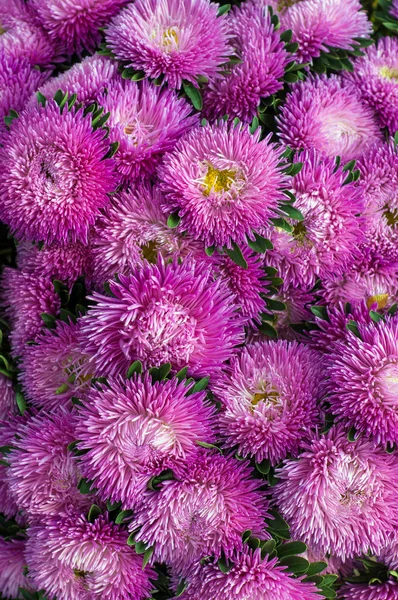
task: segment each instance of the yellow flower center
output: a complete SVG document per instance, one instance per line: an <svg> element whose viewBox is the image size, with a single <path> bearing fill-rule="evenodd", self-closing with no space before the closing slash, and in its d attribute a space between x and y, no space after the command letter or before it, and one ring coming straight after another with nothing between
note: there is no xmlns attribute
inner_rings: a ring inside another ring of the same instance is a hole
<svg viewBox="0 0 398 600"><path fill-rule="evenodd" d="M88 572L82 570L76 569L74 569L73 572L76 578L80 579L84 579L88 573Z"/></svg>
<svg viewBox="0 0 398 600"><path fill-rule="evenodd" d="M276 390L272 390L270 391L266 391L259 393L255 393L251 402L252 406L256 406L261 402L265 402L274 405L277 403L279 396L278 392Z"/></svg>
<svg viewBox="0 0 398 600"><path fill-rule="evenodd" d="M278 4L277 5L277 11L280 12L286 10L292 6L298 3L303 0L279 0Z"/></svg>
<svg viewBox="0 0 398 600"><path fill-rule="evenodd" d="M299 221L294 225L292 235L295 240L299 243L303 244L306 238L306 232L307 234L306 228L303 221Z"/></svg>
<svg viewBox="0 0 398 600"><path fill-rule="evenodd" d="M177 32L176 27L170 27L165 30L164 30L162 38L162 44L166 49L170 49L173 47L178 47L179 40Z"/></svg>
<svg viewBox="0 0 398 600"><path fill-rule="evenodd" d="M229 169L220 170L214 169L212 165L210 165L206 174L203 182L204 190L203 192L205 196L209 196L212 191L219 193L228 191L235 180L236 171Z"/></svg>
<svg viewBox="0 0 398 600"><path fill-rule="evenodd" d="M380 74L384 77L388 79L391 79L398 80L398 68L392 68L385 66L380 69Z"/></svg>
<svg viewBox="0 0 398 600"><path fill-rule="evenodd" d="M379 309L384 309L387 305L389 299L389 295L387 293L377 294L370 296L367 300L366 305L367 303L367 308L370 309L373 304L377 303L378 310Z"/></svg>
<svg viewBox="0 0 398 600"><path fill-rule="evenodd" d="M391 227L395 227L398 223L398 210L396 209L392 209L392 210L387 206L385 206L385 209L383 214L386 219L389 226Z"/></svg>
<svg viewBox="0 0 398 600"><path fill-rule="evenodd" d="M157 262L158 250L159 252L160 247L156 240L151 240L148 242L140 246L141 250L141 254L144 259L153 264Z"/></svg>

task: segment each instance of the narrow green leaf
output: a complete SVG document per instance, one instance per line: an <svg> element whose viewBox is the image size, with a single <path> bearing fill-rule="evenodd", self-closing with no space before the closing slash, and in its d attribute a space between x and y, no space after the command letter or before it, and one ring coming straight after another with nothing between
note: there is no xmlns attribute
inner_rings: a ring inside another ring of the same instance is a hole
<svg viewBox="0 0 398 600"><path fill-rule="evenodd" d="M144 554L142 567L143 571L150 560L152 556L155 549L155 545L147 549Z"/></svg>
<svg viewBox="0 0 398 600"><path fill-rule="evenodd" d="M113 157L115 155L119 148L120 144L121 143L117 141L110 143L110 147L107 153L105 154L104 159L109 159Z"/></svg>
<svg viewBox="0 0 398 600"><path fill-rule="evenodd" d="M382 315L381 315L375 311L371 310L370 309L369 314L370 318L375 322L379 322L383 320L383 319Z"/></svg>
<svg viewBox="0 0 398 600"><path fill-rule="evenodd" d="M58 89L53 98L54 100L58 105L59 106L62 101L64 97L64 92L60 89Z"/></svg>
<svg viewBox="0 0 398 600"><path fill-rule="evenodd" d="M243 534L242 535L242 541L243 543L247 543L252 533L252 531L250 530L245 530Z"/></svg>
<svg viewBox="0 0 398 600"><path fill-rule="evenodd" d="M267 239L263 237L255 232L253 232L255 239L253 240L247 238L247 243L250 248L254 251L258 253L265 253L269 249L273 249L273 244Z"/></svg>
<svg viewBox="0 0 398 600"><path fill-rule="evenodd" d="M92 120L92 126L94 130L98 129L104 126L105 124L108 120L110 116L110 112L108 112L103 115L102 114Z"/></svg>
<svg viewBox="0 0 398 600"><path fill-rule="evenodd" d="M290 205L284 204L279 207L279 208L291 218L297 220L297 221L301 221L305 220L303 215L299 210L292 206Z"/></svg>
<svg viewBox="0 0 398 600"><path fill-rule="evenodd" d="M286 304L283 302L275 300L270 298L266 298L265 300L267 308L272 311L274 311L278 312L286 310Z"/></svg>
<svg viewBox="0 0 398 600"><path fill-rule="evenodd" d="M216 445L205 442L200 441L196 441L196 445L207 449L216 450L221 454L223 453L221 449L217 446Z"/></svg>
<svg viewBox="0 0 398 600"><path fill-rule="evenodd" d="M188 369L188 367L186 366L176 373L175 377L180 381L181 381L186 378L187 373Z"/></svg>
<svg viewBox="0 0 398 600"><path fill-rule="evenodd" d="M127 543L128 546L134 546L135 544L135 537L137 534L139 530L135 530L128 536Z"/></svg>
<svg viewBox="0 0 398 600"><path fill-rule="evenodd" d="M259 125L259 120L257 116L255 116L252 121L250 125L249 130L251 134L254 134L257 129L258 129Z"/></svg>
<svg viewBox="0 0 398 600"><path fill-rule="evenodd" d="M22 393L18 391L17 391L15 395L17 405L21 415L24 415L25 412L27 407L26 401Z"/></svg>
<svg viewBox="0 0 398 600"><path fill-rule="evenodd" d="M186 589L188 584L187 583L185 579L181 579L176 589L175 597L180 597Z"/></svg>
<svg viewBox="0 0 398 600"><path fill-rule="evenodd" d="M181 219L178 214L179 213L174 213L170 215L169 216L167 220L167 226L172 229L176 228L179 224Z"/></svg>
<svg viewBox="0 0 398 600"><path fill-rule="evenodd" d="M256 462L255 464L257 471L259 471L261 474L266 475L269 473L271 465L269 459L265 459L259 463Z"/></svg>
<svg viewBox="0 0 398 600"><path fill-rule="evenodd" d="M348 432L347 435L347 437L348 441L352 443L356 441L357 437L356 436L357 432L355 428L356 427L351 427Z"/></svg>
<svg viewBox="0 0 398 600"><path fill-rule="evenodd" d="M199 90L190 82L183 82L183 88L185 93L191 101L195 109L199 111L203 109L203 103L201 95Z"/></svg>
<svg viewBox="0 0 398 600"><path fill-rule="evenodd" d="M133 515L133 511L131 510L123 510L116 515L115 523L117 524L121 524L127 519Z"/></svg>
<svg viewBox="0 0 398 600"><path fill-rule="evenodd" d="M326 306L319 305L317 306L311 306L310 309L314 316L320 319L327 321L329 321L328 312Z"/></svg>
<svg viewBox="0 0 398 600"><path fill-rule="evenodd" d="M398 131L397 131L394 136L394 144L397 145L398 145Z"/></svg>
<svg viewBox="0 0 398 600"><path fill-rule="evenodd" d="M312 576L322 572L328 566L326 562L318 561L320 562L315 562L311 563L307 572L307 576Z"/></svg>
<svg viewBox="0 0 398 600"><path fill-rule="evenodd" d="M292 37L292 30L285 30L285 31L281 33L280 38L283 42L288 43L291 41Z"/></svg>
<svg viewBox="0 0 398 600"><path fill-rule="evenodd" d="M226 248L225 246L224 250L225 252L233 262L239 266L244 269L247 269L248 266L246 261L239 246L234 242L232 242L232 249Z"/></svg>
<svg viewBox="0 0 398 600"><path fill-rule="evenodd" d="M82 494L86 495L92 493L94 491L91 486L92 486L92 482L87 480L83 477L79 482L77 487Z"/></svg>
<svg viewBox="0 0 398 600"><path fill-rule="evenodd" d="M174 474L172 470L168 469L156 476L154 476L148 481L147 488L150 490L155 491L159 490L159 488L160 484L164 481L170 480L174 480Z"/></svg>
<svg viewBox="0 0 398 600"><path fill-rule="evenodd" d="M45 96L39 91L36 94L37 99L38 103L44 107L46 106L47 100Z"/></svg>
<svg viewBox="0 0 398 600"><path fill-rule="evenodd" d="M276 227L285 231L289 233L293 233L293 227L286 221L282 218L271 218L270 220L273 224Z"/></svg>
<svg viewBox="0 0 398 600"><path fill-rule="evenodd" d="M307 548L306 544L298 541L299 542L291 542L284 544L280 545L277 550L277 554L280 559L284 557L291 556L295 556L306 552Z"/></svg>
<svg viewBox="0 0 398 600"><path fill-rule="evenodd" d="M357 323L353 320L349 320L346 325L346 329L351 332L355 335L360 339L361 339L361 335L359 331Z"/></svg>
<svg viewBox="0 0 398 600"><path fill-rule="evenodd" d="M135 543L135 552L138 554L144 554L147 548L145 543L141 541L139 541Z"/></svg>
<svg viewBox="0 0 398 600"><path fill-rule="evenodd" d="M59 395L64 393L68 391L69 391L70 388L68 384L64 383L66 384L63 384L55 390L55 395Z"/></svg>
<svg viewBox="0 0 398 600"><path fill-rule="evenodd" d="M206 248L205 247L205 252L207 256L211 257L214 254L215 250L215 246L213 245L214 246L210 246Z"/></svg>
<svg viewBox="0 0 398 600"><path fill-rule="evenodd" d="M302 170L303 164L302 162L296 162L289 166L285 171L286 174L292 177L296 175Z"/></svg>
<svg viewBox="0 0 398 600"><path fill-rule="evenodd" d="M68 100L68 109L70 110L75 104L77 100L77 95L75 92Z"/></svg>
<svg viewBox="0 0 398 600"><path fill-rule="evenodd" d="M258 328L260 332L264 335L273 339L277 339L279 337L278 336L277 332L273 326L266 322L263 322Z"/></svg>
<svg viewBox="0 0 398 600"><path fill-rule="evenodd" d="M56 319L53 315L46 313L41 313L41 318L46 326L51 329L56 327Z"/></svg>
<svg viewBox="0 0 398 600"><path fill-rule="evenodd" d="M205 377L196 382L195 384L191 389L190 387L189 394L186 395L188 395L202 391L206 389L208 385L210 377Z"/></svg>
<svg viewBox="0 0 398 600"><path fill-rule="evenodd" d="M217 565L222 573L227 573L234 567L234 563L228 560L223 556L218 560Z"/></svg>
<svg viewBox="0 0 398 600"><path fill-rule="evenodd" d="M92 504L89 510L87 520L91 523L92 523L96 520L99 515L101 515L101 510L99 506L95 504Z"/></svg>
<svg viewBox="0 0 398 600"><path fill-rule="evenodd" d="M354 159L344 165L342 169L344 171L352 171L354 168L356 164L356 160Z"/></svg>
<svg viewBox="0 0 398 600"><path fill-rule="evenodd" d="M158 381L162 381L163 380L167 377L171 370L171 363L165 363L158 368Z"/></svg>

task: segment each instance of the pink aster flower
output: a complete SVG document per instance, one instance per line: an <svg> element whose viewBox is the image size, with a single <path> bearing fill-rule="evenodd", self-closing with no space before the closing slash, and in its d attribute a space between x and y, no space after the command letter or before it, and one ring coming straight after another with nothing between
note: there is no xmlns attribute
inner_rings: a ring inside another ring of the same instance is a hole
<svg viewBox="0 0 398 600"><path fill-rule="evenodd" d="M264 521L267 505L264 494L256 489L259 482L251 478L250 469L246 464L221 455L209 454L202 450L196 458L185 465L185 474L181 473L178 480L165 481L159 491L147 492L136 511L130 528L133 532L140 527L135 539L143 542L148 546L154 546L153 560L167 563L184 572L189 571L193 564L206 555L213 555L217 560L223 551L227 558L231 557L234 551L242 549L242 532L250 529L254 535L264 539L267 535L264 530Z"/></svg>
<svg viewBox="0 0 398 600"><path fill-rule="evenodd" d="M15 392L13 388L13 384L11 379L4 374L0 373L0 420L6 419L11 415L16 414L17 408L15 397Z"/></svg>
<svg viewBox="0 0 398 600"><path fill-rule="evenodd" d="M60 405L69 409L73 408L71 402L72 397L84 398L90 383L91 376L87 374L88 356L81 351L79 344L80 324L66 323L58 321L55 329L46 329L36 337L35 344L27 347L24 353L20 378L26 395L35 406L50 412Z"/></svg>
<svg viewBox="0 0 398 600"><path fill-rule="evenodd" d="M177 211L181 219L180 230L186 230L196 238L203 240L206 246L232 246L231 242L246 244L246 236L253 240L253 228L262 232L267 221L284 197L280 188L286 185L287 178L282 172L280 164L280 155L275 144L270 142L270 136L259 142L260 130L252 135L246 126L229 127L225 122L217 125L201 127L190 132L178 142L175 150L165 157L164 164L159 168L160 186L165 194L164 210L169 213Z"/></svg>
<svg viewBox="0 0 398 600"><path fill-rule="evenodd" d="M13 443L14 448L7 456L7 461L10 465L8 472L10 488L19 508L27 511L29 515L37 516L60 515L70 514L74 510L89 508L93 497L81 494L77 487L81 477L76 460L72 452L68 449L68 445L76 440L73 420L69 412L62 408L49 414L42 412L30 419L28 423L20 425L17 430L17 436Z"/></svg>
<svg viewBox="0 0 398 600"><path fill-rule="evenodd" d="M363 189L368 208L376 211L389 209L389 212L394 213L398 208L398 151L393 142L382 144L376 144L370 147L368 151L359 159L356 165L360 172L359 184ZM389 220L392 220L393 215L391 215Z"/></svg>
<svg viewBox="0 0 398 600"><path fill-rule="evenodd" d="M25 545L25 541L20 539L11 539L6 541L0 537L0 562L1 566L0 575L0 591L3 598L13 599L19 596L19 588L30 588L29 584L23 572L26 561L24 555Z"/></svg>
<svg viewBox="0 0 398 600"><path fill-rule="evenodd" d="M372 437L378 443L382 444L398 442L398 418L395 408L398 395L398 320L388 319L378 324L358 325L361 339L351 333L344 342L336 343L328 357L329 366L328 370L330 395L329 401L335 414L344 416L349 426L354 426L359 432Z"/></svg>
<svg viewBox="0 0 398 600"><path fill-rule="evenodd" d="M227 25L225 16L217 17L218 7L207 0L138 0L121 11L112 21L106 32L106 41L118 60L125 62L128 67L144 71L146 76L156 78L162 75L171 87L180 89L183 79L197 85L196 77L200 75L210 77L217 75L221 64L227 62L231 50L227 43Z"/></svg>
<svg viewBox="0 0 398 600"><path fill-rule="evenodd" d="M19 508L16 503L16 500L10 488L9 471L8 461L5 463L0 463L0 512L8 519L14 517L17 519L19 517L18 512ZM18 427L22 424L26 422L26 419L19 416L7 416L7 420L0 421L0 447L4 447L13 445L16 432Z"/></svg>
<svg viewBox="0 0 398 600"><path fill-rule="evenodd" d="M1 304L11 325L10 337L13 356L21 356L25 350L26 342L34 340L44 327L44 323L41 317L41 313L47 313L55 316L58 312L61 304L60 299L51 282L47 278L29 274L21 270L6 267L3 272L1 284Z"/></svg>
<svg viewBox="0 0 398 600"><path fill-rule="evenodd" d="M309 289L315 284L317 278L342 275L358 255L357 247L364 239L364 229L365 221L358 216L364 209L363 191L354 183L343 185L348 174L340 167L336 169L335 161L330 158L324 158L317 152L312 150L300 154L298 158L304 164L301 170L292 180L292 190L296 197L295 207L301 212L304 218L300 221L290 221L293 228L292 234L277 228L273 229L270 236L274 249L267 253L267 262L280 270L287 285Z"/></svg>
<svg viewBox="0 0 398 600"><path fill-rule="evenodd" d="M39 65L40 67L49 68L55 56L56 49L44 31L37 22L34 12L30 8L23 0L0 0L0 52L3 51L6 56L17 58L23 58L27 59L31 66Z"/></svg>
<svg viewBox="0 0 398 600"><path fill-rule="evenodd" d="M153 175L164 153L173 149L178 138L198 123L198 115L189 116L193 107L182 98L178 98L174 91L165 87L156 86L147 81L140 83L123 80L110 85L108 92L101 100L101 104L106 112L110 111L110 117L106 125L110 127L110 141L117 141L121 144L115 158L118 170L122 175L125 182L142 179Z"/></svg>
<svg viewBox="0 0 398 600"><path fill-rule="evenodd" d="M355 38L369 37L372 27L362 6L360 0L267 0L268 4L278 11L282 30L291 30L293 34L292 41L298 43L299 47L296 54L300 62L309 62L314 58L319 57L322 51L327 53L330 47L349 50L356 44ZM264 0L254 0L260 2Z"/></svg>
<svg viewBox="0 0 398 600"><path fill-rule="evenodd" d="M277 118L280 137L285 144L295 149L302 148L306 149L315 148L327 156L331 157L340 156L343 162L360 157L365 151L368 145L381 140L381 133L372 109L363 104L352 86L344 87L342 78L336 75L332 75L328 78L324 76L312 76L294 85L281 108L281 115Z"/></svg>
<svg viewBox="0 0 398 600"><path fill-rule="evenodd" d="M398 40L392 37L378 39L377 44L365 49L365 56L357 58L355 62L355 69L352 74L345 73L347 80L353 83L364 103L377 112L381 127L387 127L393 136L398 128L398 71L397 67L398 55Z"/></svg>
<svg viewBox="0 0 398 600"><path fill-rule="evenodd" d="M259 463L268 458L273 466L290 454L296 455L302 441L311 437L311 429L319 423L317 403L322 396L324 390L321 358L315 352L296 342L277 341L253 344L247 347L237 356L231 360L229 368L216 380L211 389L222 403L224 409L219 417L221 433L225 439L224 445L231 448L238 447L239 454L245 457L253 457Z"/></svg>
<svg viewBox="0 0 398 600"><path fill-rule="evenodd" d="M285 519L289 522L292 538L301 540L309 544L314 551L325 554L330 553L343 560L369 551L374 554L379 553L397 526L398 512L396 476L397 460L395 455L389 454L366 439L360 439L353 443L348 441L346 431L340 427L334 427L326 435L315 437L298 460L288 460L276 473L281 482L274 488L276 501Z"/></svg>
<svg viewBox="0 0 398 600"><path fill-rule="evenodd" d="M84 117L82 110L60 110L56 102L52 101L45 106L28 107L18 119L14 120L8 135L4 137L0 157L2 164L0 180L0 215L18 237L35 241L58 242L64 244L69 241L86 241L89 227L94 221L99 209L107 204L109 192L113 191L116 184L113 159L104 158L110 147L101 128L93 131L90 116Z"/></svg>
<svg viewBox="0 0 398 600"><path fill-rule="evenodd" d="M150 376L145 375L125 382L121 380L109 380L109 387L103 386L101 390L91 389L84 407L79 410L76 436L79 441L78 448L88 452L81 457L83 471L87 478L93 481L104 500L121 501L128 508L132 508L141 499L151 477L158 475L166 469L172 469L178 473L180 466L199 450L196 442L215 442L211 427L211 421L214 416L213 411L205 402L205 393L201 392L186 396L187 388L184 382L180 383L175 379L152 383Z"/></svg>
<svg viewBox="0 0 398 600"><path fill-rule="evenodd" d="M48 600L81 600L86 597L95 600L119 600L123 598L131 600L147 600L153 587L149 578L156 579L156 575L150 567L142 568L142 556L137 555L133 549L127 545L127 532L108 520L106 516L100 515L91 523L83 516L74 515L68 518L51 518L44 522L29 528L26 556L29 570L29 577L38 589L45 589Z"/></svg>
<svg viewBox="0 0 398 600"><path fill-rule="evenodd" d="M188 586L185 592L180 596L181 600L196 600L200 598L204 600L244 600L249 598L253 600L319 600L318 590L313 583L304 583L301 578L290 577L285 568L277 564L277 558L269 559L268 555L262 560L260 548L254 551L246 547L242 552L233 556L234 567L227 573L223 573L215 563L206 563L202 566L198 565L188 579Z"/></svg>
<svg viewBox="0 0 398 600"><path fill-rule="evenodd" d="M53 43L59 45L69 56L74 53L81 54L84 49L92 53L101 40L101 29L111 19L128 0L29 0L30 4L37 13L38 20L48 34Z"/></svg>
<svg viewBox="0 0 398 600"><path fill-rule="evenodd" d="M188 366L188 373L199 377L217 373L234 352L234 347L243 341L243 330L241 321L236 313L233 298L224 282L213 280L211 268L204 263L186 260L181 265L176 261L167 264L161 259L157 264L148 264L143 267L134 269L129 276L119 275L119 281L110 282L111 296L94 293L91 299L96 303L82 319L82 345L84 350L93 355L92 361L97 374L108 375L125 374L131 363L136 360L141 360L145 368L170 362L174 371Z"/></svg>
<svg viewBox="0 0 398 600"><path fill-rule="evenodd" d="M97 289L101 289L104 282L112 278L116 274L129 275L132 269L143 266L148 262L156 264L159 252L166 261L173 258L183 258L190 254L203 260L208 259L201 243L188 236L184 236L167 226L167 218L161 209L163 195L157 187L153 188L149 183L142 183L135 186L114 196L111 202L98 219L90 234L91 257L93 272L93 278Z"/></svg>
<svg viewBox="0 0 398 600"><path fill-rule="evenodd" d="M98 100L107 89L110 83L118 77L118 65L115 61L97 54L84 58L81 62L74 64L71 68L57 76L52 78L38 89L47 99L52 99L59 89L72 95L76 93L78 102L85 104L89 104ZM37 97L32 97L31 102L32 104L37 102Z"/></svg>
<svg viewBox="0 0 398 600"><path fill-rule="evenodd" d="M269 96L280 90L283 86L282 79L290 56L285 49L284 44L271 22L271 17L268 7L255 5L253 1L246 1L239 8L235 7L228 18L230 27L231 43L234 48L234 54L238 56L241 62L226 69L226 77L211 79L204 95L204 114L212 120L227 115L231 118L237 117L246 122L250 122L256 114L261 99Z"/></svg>
<svg viewBox="0 0 398 600"><path fill-rule="evenodd" d="M391 580L382 583L378 583L370 585L364 584L345 584L341 589L338 597L342 600L398 600L398 582Z"/></svg>

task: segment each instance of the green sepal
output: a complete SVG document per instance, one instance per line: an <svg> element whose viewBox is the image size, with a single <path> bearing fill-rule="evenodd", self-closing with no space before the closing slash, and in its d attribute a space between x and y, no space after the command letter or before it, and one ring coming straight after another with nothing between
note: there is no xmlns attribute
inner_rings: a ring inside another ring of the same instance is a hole
<svg viewBox="0 0 398 600"><path fill-rule="evenodd" d="M126 377L127 379L131 379L132 378L134 373L138 374L142 374L143 370L141 361L138 360L133 362L130 366L127 371Z"/></svg>
<svg viewBox="0 0 398 600"><path fill-rule="evenodd" d="M195 109L199 111L203 109L203 103L201 94L198 88L195 87L191 82L185 81L183 84L183 89L186 95L191 101Z"/></svg>
<svg viewBox="0 0 398 600"><path fill-rule="evenodd" d="M98 516L100 516L102 512L99 506L95 504L92 504L90 508L88 513L87 520L91 523L92 523L96 520Z"/></svg>
<svg viewBox="0 0 398 600"><path fill-rule="evenodd" d="M179 213L174 213L170 215L169 216L167 220L167 226L172 229L176 228L179 224L181 219L178 214Z"/></svg>
<svg viewBox="0 0 398 600"><path fill-rule="evenodd" d="M248 268L247 262L243 256L242 252L238 245L234 242L232 242L232 249L225 247L224 250L225 252L232 261L239 266L244 269Z"/></svg>

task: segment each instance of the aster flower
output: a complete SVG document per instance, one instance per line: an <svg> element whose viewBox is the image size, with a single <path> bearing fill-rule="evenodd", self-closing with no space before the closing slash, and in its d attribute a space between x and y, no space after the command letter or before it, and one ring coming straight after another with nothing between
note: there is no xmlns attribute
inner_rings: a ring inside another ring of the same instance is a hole
<svg viewBox="0 0 398 600"><path fill-rule="evenodd" d="M171 87L180 89L183 79L197 85L196 77L200 75L208 78L217 75L220 65L226 62L231 51L227 43L227 24L224 16L217 17L218 7L207 0L164 0L160 2L156 0L138 0L121 11L112 21L106 32L106 42L118 60L124 61L128 67L144 71L145 75L155 79L162 75Z"/></svg>
<svg viewBox="0 0 398 600"><path fill-rule="evenodd" d="M81 62L74 64L71 68L46 82L39 90L47 99L53 98L57 91L61 89L64 93L68 92L71 96L74 92L77 96L77 102L82 103L86 105L99 100L107 89L110 83L118 77L118 66L115 61L97 54L84 58ZM32 104L37 102L37 97L32 97L31 102Z"/></svg>
<svg viewBox="0 0 398 600"><path fill-rule="evenodd" d="M273 465L277 464L289 454L296 454L303 440L311 436L311 428L317 425L320 420L316 402L322 397L323 389L322 364L320 358L315 352L296 342L288 342L282 341L252 344L231 360L229 368L212 386L212 390L223 405L224 410L219 417L221 433L225 439L224 446L233 448L237 446L239 454L245 457L254 457L259 464L266 458Z"/></svg>
<svg viewBox="0 0 398 600"><path fill-rule="evenodd" d="M23 573L23 569L26 563L24 556L25 545L25 541L20 539L11 539L6 541L0 537L0 562L2 566L0 573L0 591L3 598L13 599L19 596L19 588L29 588L28 581Z"/></svg>
<svg viewBox="0 0 398 600"><path fill-rule="evenodd" d="M179 473L179 479L165 482L159 491L147 492L138 508L130 525L132 531L140 528L134 539L145 543L147 547L155 545L153 556L153 560L170 564L183 573L188 572L194 563L204 556L213 555L217 560L223 551L227 558L231 557L235 550L242 550L242 533L249 529L261 539L268 537L264 530L264 521L267 505L264 494L256 489L259 482L250 477L250 468L243 463L221 455L208 454L204 451L200 451L196 458L185 465L185 474Z"/></svg>
<svg viewBox="0 0 398 600"><path fill-rule="evenodd" d="M110 137L112 141L118 141L120 144L116 159L118 171L122 174L124 181L136 180L153 175L157 166L165 152L172 150L178 138L198 123L198 115L189 116L193 107L182 98L178 98L174 91L165 87L156 86L146 81L139 83L123 80L110 85L107 95L100 100L105 112L110 112L110 117L107 123L111 130Z"/></svg>
<svg viewBox="0 0 398 600"><path fill-rule="evenodd" d="M398 582L390 580L383 583L378 583L370 585L364 584L345 584L341 589L339 593L339 597L342 600L398 600Z"/></svg>
<svg viewBox="0 0 398 600"><path fill-rule="evenodd" d="M174 151L165 157L164 164L159 168L160 186L165 194L164 210L170 213L176 210L181 218L180 229L185 230L196 238L203 240L206 246L218 245L232 247L232 242L246 244L246 236L254 240L252 229L263 230L266 221L284 198L280 188L286 184L287 179L281 170L279 153L275 144L270 142L270 136L261 141L259 128L252 136L246 126L229 127L223 122L217 125L201 127L192 131L179 141Z"/></svg>
<svg viewBox="0 0 398 600"><path fill-rule="evenodd" d="M110 282L111 297L96 293L90 298L95 304L82 319L82 346L87 353L93 355L91 361L95 366L96 373L102 375L125 374L132 361L140 360L145 368L170 362L173 370L178 370L188 365L188 373L199 377L217 373L221 368L222 364L232 356L235 346L243 341L243 330L240 318L236 315L233 298L222 280L213 281L211 267L187 259L181 265L176 261L166 264L162 259L156 264L148 264L141 268L134 269L129 276L119 275L119 281Z"/></svg>
<svg viewBox="0 0 398 600"><path fill-rule="evenodd" d="M292 180L291 186L296 199L294 206L301 212L304 218L300 221L291 222L293 229L292 234L276 227L269 236L275 248L267 254L267 262L281 271L286 284L307 289L312 288L318 278L342 275L358 255L357 247L364 239L364 231L365 221L358 216L364 209L363 191L354 183L344 184L347 174L342 167L337 168L334 159L324 158L317 151L311 150L300 154L299 159L303 165L302 169Z"/></svg>
<svg viewBox="0 0 398 600"><path fill-rule="evenodd" d="M352 86L346 88L341 77L332 74L329 78L325 76L312 76L292 86L292 90L287 96L285 103L281 107L281 113L277 120L279 128L279 134L283 142L294 149L302 148L306 149L315 148L327 156L331 157L340 156L343 162L360 157L365 151L368 145L381 140L381 133L379 129L372 109L363 104Z"/></svg>
<svg viewBox="0 0 398 600"><path fill-rule="evenodd" d="M17 408L13 386L12 380L4 374L0 373L0 420L5 419L17 412Z"/></svg>
<svg viewBox="0 0 398 600"><path fill-rule="evenodd" d="M145 600L150 594L152 586L149 578L156 579L155 573L148 567L142 570L142 556L137 555L132 548L127 545L127 533L117 525L108 521L106 516L100 515L92 522L88 522L84 516L74 515L67 518L50 518L44 522L29 528L26 556L29 569L29 577L38 589L45 589L48 600L80 600L88 597L94 600L119 600L123 598L134 600Z"/></svg>
<svg viewBox="0 0 398 600"><path fill-rule="evenodd" d="M310 62L314 58L319 57L322 51L327 53L330 47L349 50L356 45L355 38L369 37L372 27L359 0L267 0L268 4L278 11L281 22L281 30L292 30L292 41L298 43L299 47L296 54L299 62ZM260 2L264 0L254 0Z"/></svg>
<svg viewBox="0 0 398 600"><path fill-rule="evenodd" d="M92 53L101 40L101 29L111 19L128 0L29 0L30 4L37 13L38 20L48 34L53 43L58 45L70 56L74 53L81 54L84 49Z"/></svg>
<svg viewBox="0 0 398 600"><path fill-rule="evenodd" d="M50 414L42 412L32 418L25 424L20 425L17 430L17 436L13 444L14 448L7 456L7 461L10 465L8 472L10 488L19 508L27 511L29 515L37 516L60 515L70 514L74 510L88 508L93 500L90 496L81 494L77 487L81 477L76 460L72 453L67 446L75 440L74 424L69 412L60 408Z"/></svg>
<svg viewBox="0 0 398 600"><path fill-rule="evenodd" d="M29 274L21 270L6 267L3 271L0 289L1 295L1 304L11 325L10 339L13 356L22 356L27 342L35 339L45 325L40 314L45 313L56 315L61 307L60 299L51 282L47 278Z"/></svg>
<svg viewBox="0 0 398 600"><path fill-rule="evenodd" d="M27 347L24 353L20 378L24 391L34 406L50 411L61 405L67 408L72 408L71 401L72 397L84 398L90 383L91 376L86 373L88 358L81 350L79 344L80 324L66 323L58 320L55 329L46 329L36 337L36 343Z"/></svg>
<svg viewBox="0 0 398 600"><path fill-rule="evenodd" d="M365 49L365 56L357 58L355 62L355 71L351 74L345 74L348 81L352 83L359 92L360 96L364 103L376 111L381 127L387 127L393 136L398 128L398 72L397 66L398 56L398 40L392 37L378 39L377 44Z"/></svg>
<svg viewBox="0 0 398 600"><path fill-rule="evenodd" d="M392 0L392 2L390 10L390 14L396 19L398 19L398 0Z"/></svg>
<svg viewBox="0 0 398 600"><path fill-rule="evenodd" d="M124 506L131 508L140 500L150 479L168 468L178 472L181 465L198 451L197 442L215 442L211 427L211 421L214 416L212 409L205 403L205 392L199 392L186 396L187 388L184 382L180 383L175 379L152 383L149 374L126 381L112 379L101 390L91 389L84 407L79 410L76 435L79 440L78 449L88 451L81 458L83 472L89 480L94 482L104 500L122 501Z"/></svg>
<svg viewBox="0 0 398 600"><path fill-rule="evenodd" d="M190 254L203 260L208 259L201 244L189 236L183 236L167 226L167 219L160 206L164 196L157 187L153 188L149 183L143 183L114 196L111 203L97 220L90 234L91 257L93 272L93 278L97 289L101 288L104 282L112 278L116 273L128 275L132 269L143 265L147 262L156 263L160 252L166 261L175 257L182 258Z"/></svg>
<svg viewBox="0 0 398 600"><path fill-rule="evenodd" d="M55 57L56 49L44 31L37 22L34 13L26 3L22 0L0 0L0 52L4 52L5 55L12 58L26 58L31 66L39 65L40 67L49 68Z"/></svg>
<svg viewBox="0 0 398 600"><path fill-rule="evenodd" d="M271 22L271 17L268 7L256 5L252 1L247 1L238 8L234 7L228 18L232 45L234 49L234 54L238 56L241 62L227 68L225 77L212 79L204 94L204 114L212 120L227 115L231 118L237 117L246 122L250 122L256 114L261 99L269 96L280 90L283 86L282 79L290 56L285 49L283 41Z"/></svg>
<svg viewBox="0 0 398 600"><path fill-rule="evenodd" d="M379 324L359 325L360 338L351 333L344 342L335 344L328 358L329 366L328 370L330 395L329 401L335 414L344 416L349 426L354 426L359 432L372 437L378 443L382 444L398 442L398 418L396 414L395 405L398 393L397 381L398 375L398 321L390 318Z"/></svg>
<svg viewBox="0 0 398 600"><path fill-rule="evenodd" d="M381 211L393 213L398 209L398 151L393 142L391 140L389 143L372 145L369 149L357 162L356 166L360 172L360 178L358 183L363 190L368 207L368 212L375 211ZM392 224L394 214L388 215L388 221Z"/></svg>
<svg viewBox="0 0 398 600"><path fill-rule="evenodd" d="M289 460L275 473L281 481L275 488L275 499L285 519L289 522L292 538L302 540L317 552L325 554L330 553L343 560L369 551L373 554L378 554L397 525L398 511L396 478L397 460L395 455L389 454L366 439L360 439L352 443L348 441L346 433L342 427L333 427L326 435L315 437L297 461Z"/></svg>
<svg viewBox="0 0 398 600"><path fill-rule="evenodd" d="M18 508L14 496L11 491L9 483L9 468L7 460L5 463L0 463L0 512L8 519L13 517L17 518ZM8 416L6 420L0 421L0 447L7 447L13 445L14 441L14 437L17 429L22 423L26 422L26 419L19 416Z"/></svg>
<svg viewBox="0 0 398 600"><path fill-rule="evenodd" d="M277 564L277 558L270 559L266 557L261 559L261 549L253 550L245 547L242 553L234 555L233 560L234 564L231 570L225 573L220 570L216 563L206 563L202 566L198 566L189 577L187 590L180 596L181 600L196 600L200 598L204 600L245 600L246 598L268 600L315 600L319 598L318 591L313 583L305 583L299 578L292 578L285 570L286 568Z"/></svg>
<svg viewBox="0 0 398 600"><path fill-rule="evenodd" d="M93 130L90 116L84 117L82 110L61 110L54 100L44 106L28 107L19 118L13 121L9 135L4 138L0 156L2 167L0 182L0 215L18 237L35 241L58 242L64 244L69 241L86 241L88 228L93 223L98 212L108 201L107 193L112 192L116 184L113 159L104 158L109 150L109 142L104 139L104 133L101 128Z"/></svg>

